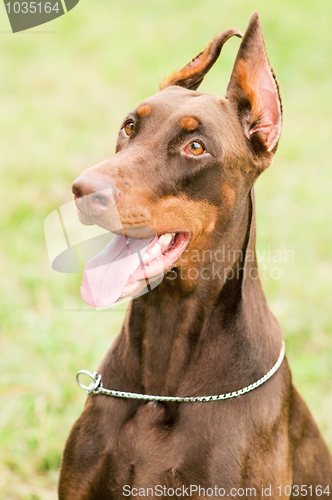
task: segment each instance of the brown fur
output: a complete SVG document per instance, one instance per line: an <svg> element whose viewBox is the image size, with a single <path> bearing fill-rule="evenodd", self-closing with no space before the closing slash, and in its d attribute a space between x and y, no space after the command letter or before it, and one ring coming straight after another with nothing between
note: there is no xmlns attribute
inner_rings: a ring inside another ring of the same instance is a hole
<svg viewBox="0 0 332 500"><path fill-rule="evenodd" d="M121 332L98 369L105 387L119 390L161 395L196 396L227 393L245 387L267 373L278 359L283 335L277 321L269 309L260 284L255 253L255 214L253 184L261 172L272 163L280 134L281 105L267 60L257 14L253 14L242 41L225 100L188 89L201 80L205 56L190 71L189 81L180 86L169 80L167 88L148 99L126 118L136 123L130 138L120 129L116 155L83 173L75 182L73 187L76 197L89 193L104 180L108 188L111 182L119 190L116 205L123 225L137 237L145 237L142 226L150 227L158 234L187 231L191 234L190 244L173 269L155 289L131 302ZM59 500L110 500L123 498L123 487L152 489L157 485L173 488L187 488L192 485L208 488L224 488L227 496L231 496L231 488L255 488L257 498L286 499L285 485L312 486L313 494L301 498L327 498L316 493L316 485L332 488L332 458L305 404L293 386L286 358L280 369L268 382L251 392L230 400L202 403L157 403L119 399L98 395L89 395L83 413L75 424L68 439L63 457L59 487ZM196 139L204 143L206 154L195 156L186 155L186 145ZM100 215L88 220L110 229L110 220ZM188 125L188 116L196 116L198 127L182 127L183 119ZM259 83L262 79L270 85L269 93L265 95ZM147 105L151 112L141 120ZM262 487L271 489L271 495L262 492ZM179 494L173 498L188 498Z"/></svg>

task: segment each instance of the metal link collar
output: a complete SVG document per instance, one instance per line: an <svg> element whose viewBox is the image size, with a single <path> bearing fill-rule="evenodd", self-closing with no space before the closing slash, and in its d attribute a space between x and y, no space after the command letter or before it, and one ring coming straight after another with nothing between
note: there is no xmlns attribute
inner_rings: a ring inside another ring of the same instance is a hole
<svg viewBox="0 0 332 500"><path fill-rule="evenodd" d="M208 396L186 397L158 396L113 390L104 388L101 379L101 375L96 372L91 373L91 372L84 370L78 371L76 377L78 383L80 387L86 390L87 394L100 394L120 398L142 400L148 401L171 402L205 402L229 399L242 395L251 391L262 385L273 376L282 364L285 354L285 344L282 340L282 348L278 360L267 374L257 381L244 388L237 391L225 394ZM81 383L79 378L82 373L90 377L93 381L89 387Z"/></svg>

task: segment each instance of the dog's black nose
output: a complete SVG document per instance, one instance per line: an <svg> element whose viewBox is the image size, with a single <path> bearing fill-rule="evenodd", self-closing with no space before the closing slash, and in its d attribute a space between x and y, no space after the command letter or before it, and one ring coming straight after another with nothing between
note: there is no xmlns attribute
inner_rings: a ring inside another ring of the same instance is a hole
<svg viewBox="0 0 332 500"><path fill-rule="evenodd" d="M115 185L114 181L104 177L95 175L88 173L84 173L76 179L72 186L72 190L77 208L87 214L98 215L103 213L107 209L114 206L120 194L120 192Z"/></svg>

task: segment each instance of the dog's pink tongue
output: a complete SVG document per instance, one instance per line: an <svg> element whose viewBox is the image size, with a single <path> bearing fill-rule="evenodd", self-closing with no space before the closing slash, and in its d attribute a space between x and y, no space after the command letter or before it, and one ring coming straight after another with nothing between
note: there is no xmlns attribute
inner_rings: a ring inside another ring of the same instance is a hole
<svg viewBox="0 0 332 500"><path fill-rule="evenodd" d="M84 271L81 292L83 300L89 305L99 307L108 307L114 303L121 295L127 283L130 276L138 267L141 261L139 253L143 256L146 249L154 238L142 239L131 239L115 235L109 244L98 254L88 261Z"/></svg>

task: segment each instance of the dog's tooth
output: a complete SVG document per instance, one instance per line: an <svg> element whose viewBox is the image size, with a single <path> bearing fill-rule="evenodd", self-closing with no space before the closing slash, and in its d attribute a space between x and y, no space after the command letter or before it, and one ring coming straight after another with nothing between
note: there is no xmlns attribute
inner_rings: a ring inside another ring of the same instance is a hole
<svg viewBox="0 0 332 500"><path fill-rule="evenodd" d="M165 245L168 245L171 241L173 237L171 233L167 233L159 237L158 243Z"/></svg>
<svg viewBox="0 0 332 500"><path fill-rule="evenodd" d="M161 247L159 243L156 243L149 251L150 255L153 254L153 255L157 254L161 252Z"/></svg>
<svg viewBox="0 0 332 500"><path fill-rule="evenodd" d="M150 258L148 253L146 252L145 252L142 258L143 262L146 263Z"/></svg>

